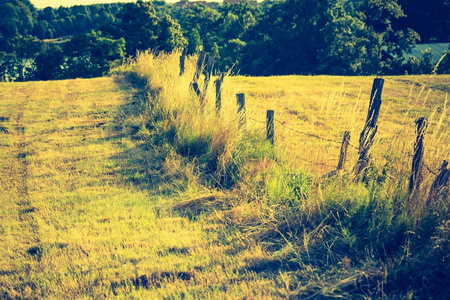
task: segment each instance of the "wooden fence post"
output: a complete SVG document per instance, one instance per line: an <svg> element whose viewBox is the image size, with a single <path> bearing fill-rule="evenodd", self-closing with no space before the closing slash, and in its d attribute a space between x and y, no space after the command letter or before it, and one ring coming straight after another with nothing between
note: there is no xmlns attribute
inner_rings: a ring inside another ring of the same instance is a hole
<svg viewBox="0 0 450 300"><path fill-rule="evenodd" d="M216 90L216 100L215 105L216 109L216 113L219 114L221 109L221 102L222 96L221 91L221 87L224 79L225 73L221 73L219 77L215 82Z"/></svg>
<svg viewBox="0 0 450 300"><path fill-rule="evenodd" d="M344 134L340 152L340 155L338 165L336 170L340 170L343 169L346 159L348 144L349 146L350 136L350 131L345 131Z"/></svg>
<svg viewBox="0 0 450 300"><path fill-rule="evenodd" d="M204 63L206 55L206 53L202 51L201 53L200 51L198 58L196 68L193 79L191 83L191 85L193 89L199 98L201 96L201 92L199 87L198 82L197 82L204 67Z"/></svg>
<svg viewBox="0 0 450 300"><path fill-rule="evenodd" d="M269 140L273 146L274 142L274 110L267 110L266 128L267 132L267 140Z"/></svg>
<svg viewBox="0 0 450 300"><path fill-rule="evenodd" d="M354 168L354 172L357 177L367 168L369 161L369 153L370 149L373 144L374 137L377 131L377 122L382 101L381 100L382 91L384 83L384 79L375 78L373 84L370 101L366 123L360 135L359 144L359 155L358 160Z"/></svg>
<svg viewBox="0 0 450 300"><path fill-rule="evenodd" d="M237 96L237 100L238 112L237 110L239 121L239 126L242 127L246 125L246 118L245 99L245 94L241 93L235 95Z"/></svg>
<svg viewBox="0 0 450 300"><path fill-rule="evenodd" d="M202 69L203 71L204 65L206 54L206 52L202 51L199 54L196 66L196 70L194 74L194 76L192 82L197 82L198 78L199 79Z"/></svg>
<svg viewBox="0 0 450 300"><path fill-rule="evenodd" d="M184 74L185 68L185 61L187 53L187 48L185 48L182 52L181 56L180 57L180 71L179 76L182 76Z"/></svg>
<svg viewBox="0 0 450 300"><path fill-rule="evenodd" d="M409 186L409 190L410 194L414 193L418 189L420 185L422 180L423 158L424 147L423 144L424 135L428 125L427 119L423 117L416 119L415 123L417 124L416 132L417 134L416 140L414 146L414 154L412 164L412 172L410 178Z"/></svg>
<svg viewBox="0 0 450 300"><path fill-rule="evenodd" d="M380 78L375 78L373 84L372 90L371 92L369 108L366 123L369 123L370 128L371 127L375 127L378 119L381 103L382 103L381 98L384 83L384 79Z"/></svg>
<svg viewBox="0 0 450 300"><path fill-rule="evenodd" d="M439 200L439 198L445 199L448 193L450 188L449 183L450 185L450 169L447 169L448 163L448 162L444 160L439 173L437 177L433 183L430 189L428 197L426 203L428 205L432 204L438 200Z"/></svg>
<svg viewBox="0 0 450 300"><path fill-rule="evenodd" d="M205 70L205 76L203 88L203 91L200 96L200 102L203 108L204 104L204 100L206 96L207 90L210 80L214 64L215 60L215 57L213 56L208 56L208 59L207 64Z"/></svg>

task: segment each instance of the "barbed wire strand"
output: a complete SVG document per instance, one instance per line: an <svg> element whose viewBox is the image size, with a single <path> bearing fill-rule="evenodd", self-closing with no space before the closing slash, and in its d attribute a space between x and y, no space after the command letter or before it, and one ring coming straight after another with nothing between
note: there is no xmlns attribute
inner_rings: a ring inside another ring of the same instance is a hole
<svg viewBox="0 0 450 300"><path fill-rule="evenodd" d="M312 134L303 132L287 126L285 125L281 122L277 120L274 121L280 124L286 128L294 132L301 134L319 139L330 142L341 144L341 142L329 139L323 138L317 135Z"/></svg>
<svg viewBox="0 0 450 300"><path fill-rule="evenodd" d="M312 137L322 140L339 144L342 144L342 142L324 138L310 133L306 133L293 128L287 126L280 121L279 120L275 120L275 121L287 129L297 133ZM266 122L258 120L253 118L248 118L259 123L261 123L265 124ZM349 143L350 146L358 150L359 148Z"/></svg>
<svg viewBox="0 0 450 300"><path fill-rule="evenodd" d="M433 171L431 170L427 164L423 163L424 165L428 170L428 171L432 173L433 175L438 176L438 174L437 174Z"/></svg>
<svg viewBox="0 0 450 300"><path fill-rule="evenodd" d="M323 138L319 136L313 134L302 132L298 130L289 127L277 120L274 121L278 123L284 127L294 132L308 136L317 138L326 141L340 144L342 143L334 140ZM311 164L319 165L334 168L334 167L323 163L319 163L308 160L298 156L294 153L295 157L299 159L307 162ZM430 172L434 175L437 176L438 174L434 171L424 162L423 164L428 170ZM267 123L253 118L248 118L256 122L264 124ZM349 142L349 146L350 146L358 150L360 149L350 143ZM412 154L408 153L407 152L408 156L413 156ZM293 154L292 152L288 151L292 154Z"/></svg>
<svg viewBox="0 0 450 300"><path fill-rule="evenodd" d="M430 172L434 175L436 176L439 174L435 173L440 171L440 169L438 169L435 171L431 170L431 169L424 161L423 164L428 170ZM410 157L414 157L414 155L409 152L403 152L403 154L405 154Z"/></svg>
<svg viewBox="0 0 450 300"><path fill-rule="evenodd" d="M324 166L332 168L336 168L336 166L332 166L324 163L320 163L309 160L301 157L294 152L287 149L284 149L284 151L285 151L289 154L296 157L298 159L310 163L308 164L312 164L320 166Z"/></svg>
<svg viewBox="0 0 450 300"><path fill-rule="evenodd" d="M262 121L249 117L250 120L256 121L256 122L265 124L267 122Z"/></svg>

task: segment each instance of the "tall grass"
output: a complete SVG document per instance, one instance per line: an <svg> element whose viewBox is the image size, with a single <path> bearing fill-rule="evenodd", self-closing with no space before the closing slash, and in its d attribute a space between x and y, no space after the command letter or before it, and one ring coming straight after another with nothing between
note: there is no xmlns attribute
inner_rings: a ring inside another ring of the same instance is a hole
<svg viewBox="0 0 450 300"><path fill-rule="evenodd" d="M449 154L448 146L450 139L446 130L450 124L446 95L444 102L423 84L409 81L422 78L387 78L380 120L380 129L372 151L371 162L364 182L355 181L347 165L347 170L330 179L321 179L321 175L333 170L338 158L339 145L328 140L341 141L344 130L352 130L352 145L357 146L357 140L365 120L369 90L364 93L361 85L370 86L371 78L348 79L333 76L326 79L334 88L320 86L324 79L286 77L277 79L228 77L224 81L222 110L218 116L215 111L213 87L208 90L205 108L201 105L189 86L194 71L195 57L191 57L183 76L178 76L178 53L170 55L139 54L136 61L136 74L146 79L151 92L148 99L150 111L146 127L157 128L158 135L152 142L169 143L175 152L166 159L166 173L175 172L169 169L181 166L173 160L184 160L196 166L196 184L203 186L233 190L239 199L230 211L217 212L217 218L246 232L248 238L260 241L272 254L269 260L250 263L248 269L269 272L281 272L278 278L286 287L285 296L335 297L349 296L384 297L390 294L402 297L444 297L440 290L429 290L426 285L443 288L448 284L448 277L438 278L436 274L443 274L449 270L449 261L437 262L449 256L444 252L432 250L430 258L425 255L434 247L448 247L449 196L433 205L425 205L425 198L435 174L425 170L425 179L421 190L411 198L407 191L414 137L414 119L423 115L430 119L430 127L426 139L425 164L435 171ZM257 121L264 121L265 109L276 109L276 147L264 141L264 126ZM245 128L239 128L236 112L235 93L247 92L247 124ZM412 84L401 93L390 87L389 80ZM324 141L298 135L298 128L305 133L322 136ZM357 152L349 150L348 165L355 162ZM253 211L253 215L243 214L243 210ZM424 276L428 279L420 283L418 279ZM409 280L403 277L405 273L409 273ZM310 92L311 87L319 92Z"/></svg>
<svg viewBox="0 0 450 300"><path fill-rule="evenodd" d="M156 57L149 53L142 53L137 56L134 67L136 76L146 81L148 92L147 112L142 113L145 123L144 127L153 131L152 143L159 146L167 144L173 147L173 154L167 157L171 160L177 160L189 161L188 165L194 164L201 181L199 184L219 188L226 188L235 184L244 168L247 161L251 159L259 159L272 151L269 147L261 146L265 141L258 141L263 133L257 133L249 126L245 128L240 128L236 113L237 109L236 105L229 102L223 104L221 112L217 113L213 104L215 95L212 88L209 88L206 97L208 105L202 106L198 98L189 85L194 72L195 57L190 58L183 76L178 76L178 54L162 54ZM166 169L175 163L166 162L165 172L170 173L175 171ZM230 92L224 88L224 97L230 97ZM202 74L199 80L201 89L204 78ZM174 164L180 166L179 162ZM252 135L256 134L257 138Z"/></svg>

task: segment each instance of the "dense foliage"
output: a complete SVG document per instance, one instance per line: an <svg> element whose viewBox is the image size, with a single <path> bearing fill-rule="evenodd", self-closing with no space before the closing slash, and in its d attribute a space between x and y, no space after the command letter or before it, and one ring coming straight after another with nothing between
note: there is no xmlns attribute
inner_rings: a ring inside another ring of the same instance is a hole
<svg viewBox="0 0 450 300"><path fill-rule="evenodd" d="M412 28L421 36L421 42L427 43L432 42L450 42L450 0L430 0L426 1L420 0L398 0L398 2L407 17L394 21L393 26L397 28Z"/></svg>
<svg viewBox="0 0 450 300"><path fill-rule="evenodd" d="M450 73L450 60L448 56L444 57L436 68L430 52L424 52L422 57L408 59L404 56L416 42L449 42L450 22L447 16L450 12L450 1L432 0L426 6L422 0L267 0L255 6L245 1L235 4L220 4L186 6L167 4L163 1L110 4L37 9L27 0L1 0L0 5L0 51L4 52L0 57L0 76L7 80L59 79L63 78L100 76L106 73L110 67L128 56L135 56L137 51L168 52L187 48L189 55L205 50L216 57L215 69L222 72L231 71L252 76L291 74L334 74L345 75ZM111 55L94 51L90 48L74 51L72 45L76 42L85 45L99 42L94 47L106 47L105 52L116 53ZM46 66L43 59L51 53L58 54L47 61L54 65ZM30 44L25 53L21 49L25 41ZM54 38L66 38L60 44ZM116 46L124 42L124 46L119 50Z"/></svg>
<svg viewBox="0 0 450 300"><path fill-rule="evenodd" d="M92 5L86 6L78 5L70 7L65 7L61 6L56 9L48 7L38 11L28 0L2 0L0 3L0 34L3 38L7 39L19 34L30 34L35 36L40 39L50 39L67 36L82 34L90 30L95 29L104 24L115 21L116 15L122 7L122 3Z"/></svg>

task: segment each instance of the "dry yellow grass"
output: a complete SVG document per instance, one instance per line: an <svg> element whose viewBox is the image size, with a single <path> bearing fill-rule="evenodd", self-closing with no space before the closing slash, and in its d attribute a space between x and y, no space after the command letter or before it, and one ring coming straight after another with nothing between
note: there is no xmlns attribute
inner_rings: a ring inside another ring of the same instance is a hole
<svg viewBox="0 0 450 300"><path fill-rule="evenodd" d="M136 91L116 77L87 80L1 84L0 107L1 126L8 132L1 132L0 211L0 291L3 298L110 298L117 294L122 298L147 298L180 297L184 294L194 296L226 298L226 293L256 297L275 297L273 283L246 271L240 271L246 260L266 256L258 246L246 246L237 256L229 256L226 251L234 251L233 247L218 241L219 229L205 222L194 222L171 213L164 205L171 202L156 195L154 190L148 190L128 179L134 175L132 162L145 155L153 155L139 150L144 142L123 134L127 132L126 122L119 121ZM243 276L247 279L240 283Z"/></svg>
<svg viewBox="0 0 450 300"><path fill-rule="evenodd" d="M372 85L373 77L303 76L279 77L234 77L226 78L224 86L229 92L227 101L234 101L234 93L245 93L250 126L265 131L266 110L271 109L275 110L275 143L279 152L289 156L294 169L299 167L309 169L319 174L326 174L336 167L344 131L351 131L351 145L358 147L360 133L366 119ZM430 122L425 139L425 163L434 171L438 170L443 160L448 160L450 156L450 129L450 112L448 98L450 76L409 76L385 77L378 131L372 151L374 161L381 166L389 160L393 160L400 172L409 172L415 139L415 119L419 117L427 117ZM349 147L346 169L351 170L357 160L357 149ZM336 142L325 141L299 133L295 131L316 135Z"/></svg>
<svg viewBox="0 0 450 300"><path fill-rule="evenodd" d="M277 150L285 156L298 158L290 161L294 168L305 167L321 174L331 171L337 164L340 147L344 131L351 131L351 144L358 148L358 139L366 118L373 77L313 76L246 77L240 76L226 77L223 86L223 96L221 117L217 119L214 112L215 93L211 82L204 112L200 111L198 100L189 87L189 83L192 78L194 61L192 57L184 76L178 78L178 54L156 58L151 55L142 54L137 60L137 69L139 74L147 74L151 86L161 88L161 96L162 106L168 111L177 113L177 121L181 127L188 126L195 131L204 132L215 130L213 136L219 141L221 134L226 136L227 144L231 145L240 138L236 125L236 93L246 93L247 128L263 136L265 132L266 109L275 109L275 137ZM415 136L415 119L422 116L430 119L426 139L425 162L434 170L438 169L444 159L449 158L449 141L450 112L448 98L450 75L434 76L397 76L385 77L378 131L373 152L375 161L381 164L385 163L388 156L406 167L412 153ZM350 147L347 169L351 169L357 157L357 149ZM325 141L301 134L295 131L316 135L335 142Z"/></svg>
<svg viewBox="0 0 450 300"><path fill-rule="evenodd" d="M279 189L276 172L269 175L262 173L281 161L295 170L302 168L319 175L330 172L337 163L340 143L323 141L294 132L290 128L340 142L344 130L352 131L352 143L355 147L367 113L368 101L373 78L367 77L292 76L263 78L225 77L221 115L217 117L214 110L214 93L211 85L207 98L207 104L203 111L189 87L194 61L189 64L185 76L178 77L178 55L155 58L149 55L140 55L134 68L155 89L160 88L153 103L141 102L141 91L120 77L67 81L0 84L0 202L0 291L5 298L133 298L150 299L169 298L262 299L285 298L302 293L319 273L311 266L304 266L305 282L294 281L295 274L279 267L283 257L298 253L297 245L293 245L272 253L236 228L245 226L246 222L263 225L276 222L277 204L270 206L253 201L257 196L245 194L245 186L271 176L273 189ZM381 165L391 160L398 176L408 173L415 136L414 119L420 116L429 117L430 124L426 139L425 162L435 171L448 156L450 113L447 101L449 76L386 77L377 139L373 149L374 162ZM225 200L237 205L235 209L190 215L170 209L182 199L202 199L216 192L200 185L196 166L171 150L161 158L160 149L148 144L149 137L176 124L178 141L188 138L212 137L211 150L217 152L219 165L224 168L234 159L236 149L253 148L246 135L251 133L264 140L264 121L266 109L274 109L277 122L275 126L277 160L264 159L244 162L249 182L241 182L236 195ZM238 130L235 93L245 93L247 105L247 131ZM350 149L346 170L351 170L356 158L356 150ZM152 120L149 109L160 110L167 120ZM434 176L428 172L425 179L428 184ZM170 196L161 196L169 189L175 189ZM310 234L323 234L319 229ZM151 177L159 185L153 187ZM160 167L150 166L157 161ZM255 186L247 188L255 193ZM150 121L153 129L146 128Z"/></svg>

